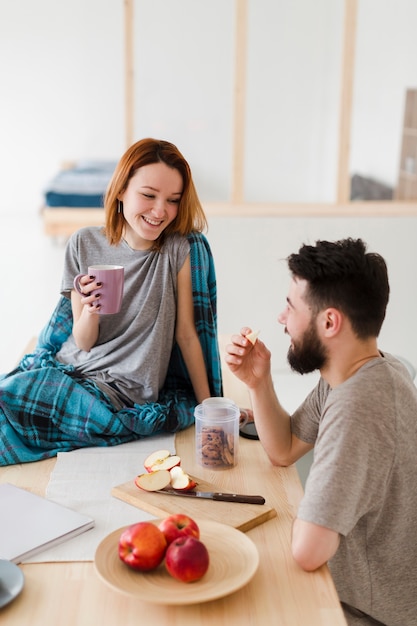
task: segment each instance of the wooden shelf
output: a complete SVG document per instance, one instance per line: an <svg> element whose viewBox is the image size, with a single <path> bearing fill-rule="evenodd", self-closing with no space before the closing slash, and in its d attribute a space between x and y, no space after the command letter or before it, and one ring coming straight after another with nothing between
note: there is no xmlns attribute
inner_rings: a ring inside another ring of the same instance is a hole
<svg viewBox="0 0 417 626"><path fill-rule="evenodd" d="M395 192L395 200L412 200L417 199L417 89L408 89L406 95L403 130L402 135L402 144L397 188Z"/></svg>

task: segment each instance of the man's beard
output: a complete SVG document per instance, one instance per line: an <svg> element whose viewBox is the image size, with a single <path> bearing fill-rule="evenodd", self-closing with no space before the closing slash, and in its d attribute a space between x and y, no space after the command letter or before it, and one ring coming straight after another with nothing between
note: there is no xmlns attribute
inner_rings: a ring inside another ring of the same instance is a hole
<svg viewBox="0 0 417 626"><path fill-rule="evenodd" d="M325 364L327 360L326 350L319 338L313 320L300 341L289 348L287 356L288 362L292 370L301 374L306 374L322 368Z"/></svg>

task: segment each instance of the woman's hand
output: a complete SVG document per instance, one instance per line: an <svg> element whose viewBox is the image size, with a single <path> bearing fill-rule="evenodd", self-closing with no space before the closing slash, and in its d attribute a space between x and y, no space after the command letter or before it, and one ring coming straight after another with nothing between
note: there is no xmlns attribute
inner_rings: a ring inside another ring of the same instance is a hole
<svg viewBox="0 0 417 626"><path fill-rule="evenodd" d="M99 290L102 285L102 282L95 282L94 277L87 276L83 276L79 281L80 287L83 293L84 294L79 297L81 305L87 307L88 313L98 313L100 306L98 300L100 296Z"/></svg>
<svg viewBox="0 0 417 626"><path fill-rule="evenodd" d="M84 276L80 280L80 285L84 295L79 294L74 288L71 293L71 298L73 317L73 326L72 333L76 344L79 349L88 352L96 344L99 334L99 312L100 308L98 301L100 294L99 290L102 283L96 283L93 277Z"/></svg>

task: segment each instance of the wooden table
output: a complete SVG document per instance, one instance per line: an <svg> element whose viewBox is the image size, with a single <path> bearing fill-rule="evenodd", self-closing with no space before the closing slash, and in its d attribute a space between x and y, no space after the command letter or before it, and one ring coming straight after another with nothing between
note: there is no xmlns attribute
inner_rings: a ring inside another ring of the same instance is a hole
<svg viewBox="0 0 417 626"><path fill-rule="evenodd" d="M25 586L21 594L12 603L0 610L0 624L10 626L91 626L96 624L102 626L128 626L146 622L155 626L202 626L215 624L231 626L262 626L267 623L276 626L335 626L346 624L328 568L324 566L314 573L305 573L293 560L290 550L291 524L303 491L295 467L285 468L272 467L258 441L241 439L239 462L235 468L215 473L220 489L263 494L268 504L276 509L278 516L246 532L258 548L260 559L259 569L248 585L225 598L198 605L173 607L148 604L112 590L99 579L91 562L50 563L21 565L25 578ZM0 482L9 482L39 494L44 494L55 459L0 468ZM186 462L187 470L211 481L214 473L195 466L194 441L194 427L176 435L176 450Z"/></svg>

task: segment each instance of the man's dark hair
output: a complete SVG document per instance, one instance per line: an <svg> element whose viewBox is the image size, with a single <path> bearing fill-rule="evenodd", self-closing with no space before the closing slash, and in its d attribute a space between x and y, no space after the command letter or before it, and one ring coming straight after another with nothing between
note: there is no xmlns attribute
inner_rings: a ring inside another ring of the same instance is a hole
<svg viewBox="0 0 417 626"><path fill-rule="evenodd" d="M315 314L328 307L338 308L349 318L354 332L361 339L378 336L385 316L390 291L386 263L378 253L366 253L366 244L360 239L349 238L334 242L317 241L315 246L303 245L298 252L290 255L287 260L289 269L294 277L305 279L308 283L305 299Z"/></svg>

